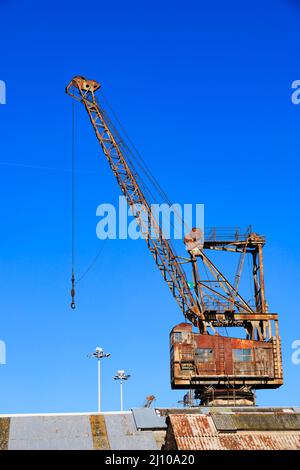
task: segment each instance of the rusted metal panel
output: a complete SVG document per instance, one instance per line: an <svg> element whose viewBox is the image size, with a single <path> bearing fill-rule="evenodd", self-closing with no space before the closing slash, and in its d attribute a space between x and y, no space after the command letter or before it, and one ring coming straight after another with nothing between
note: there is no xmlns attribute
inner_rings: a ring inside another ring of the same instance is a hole
<svg viewBox="0 0 300 470"><path fill-rule="evenodd" d="M0 450L7 450L8 448L9 435L10 423L10 418L0 418Z"/></svg>
<svg viewBox="0 0 300 470"><path fill-rule="evenodd" d="M242 436L233 434L229 434L225 435L221 435L218 437L197 437L199 438L192 437L188 438L184 437L175 437L176 445L177 450L255 450L253 451L262 450L300 450L300 435L286 435L280 436L247 434Z"/></svg>
<svg viewBox="0 0 300 470"><path fill-rule="evenodd" d="M239 435L233 434L224 434L219 436L220 446L222 450L300 450L300 433L296 434L291 434L287 433L283 434L269 434L271 433L259 434L252 433L250 434Z"/></svg>
<svg viewBox="0 0 300 470"><path fill-rule="evenodd" d="M174 448L181 450L300 450L300 431L285 431L281 430L277 432L261 431L254 429L250 433L240 432L237 430L234 432L217 432L214 425L223 431L227 428L234 428L236 422L230 421L235 415L217 414L212 416L194 415L170 415L166 441L166 450L169 450L168 443ZM286 426L294 426L295 420L287 421ZM256 421L257 428L260 422ZM278 425L280 427L281 421ZM234 431L234 429L229 430Z"/></svg>
<svg viewBox="0 0 300 470"><path fill-rule="evenodd" d="M218 437L175 437L175 441L177 445L175 449L182 450L225 450L221 445L220 441ZM168 450L170 449L165 449Z"/></svg>
<svg viewBox="0 0 300 470"><path fill-rule="evenodd" d="M106 427L104 415L91 415L90 417L90 421L93 440L93 445L95 450L109 450L110 448Z"/></svg>
<svg viewBox="0 0 300 470"><path fill-rule="evenodd" d="M213 422L211 418L207 415L195 415L177 414L175 415L170 415L169 419L171 423L173 430L175 436L182 437L196 437L200 436L204 437L211 436L217 436L217 432Z"/></svg>
<svg viewBox="0 0 300 470"><path fill-rule="evenodd" d="M269 342L195 333L191 333L192 325L179 324L171 331L171 348L170 352L171 366L171 380L172 388L200 388L207 385L230 385L231 387L246 386L253 388L276 388L283 382L279 375L279 370L274 361L274 348L273 341ZM206 355L202 354L206 351Z"/></svg>
<svg viewBox="0 0 300 470"><path fill-rule="evenodd" d="M167 433L166 443L172 442L172 447L181 450L287 450L291 449L300 450L300 431L295 431L295 426L298 426L298 420L297 416L293 419L288 418L294 414L287 413L287 419L285 423L280 418L276 425L279 431L275 432L265 431L267 432L260 431L260 421L254 418L251 433L240 432L237 428L234 418L239 415L218 413L211 415L170 415L169 420L169 427ZM264 414L276 418L282 414ZM265 415L261 413L256 416L261 418ZM168 439L169 432L172 439ZM251 417L250 413L247 418ZM216 428L221 431L217 432Z"/></svg>

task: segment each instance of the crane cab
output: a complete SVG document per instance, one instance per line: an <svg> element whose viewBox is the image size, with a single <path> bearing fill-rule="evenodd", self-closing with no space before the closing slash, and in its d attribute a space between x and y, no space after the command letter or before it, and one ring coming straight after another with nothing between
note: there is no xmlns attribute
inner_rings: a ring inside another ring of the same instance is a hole
<svg viewBox="0 0 300 470"><path fill-rule="evenodd" d="M254 389L263 388L278 388L282 383L282 377L281 362L278 358L278 351L280 350L279 339L275 337L267 341L259 341L205 334L193 333L191 324L181 323L173 328L170 334L170 354L171 388L176 389L200 389L206 386L222 387L231 385L238 386L247 386Z"/></svg>

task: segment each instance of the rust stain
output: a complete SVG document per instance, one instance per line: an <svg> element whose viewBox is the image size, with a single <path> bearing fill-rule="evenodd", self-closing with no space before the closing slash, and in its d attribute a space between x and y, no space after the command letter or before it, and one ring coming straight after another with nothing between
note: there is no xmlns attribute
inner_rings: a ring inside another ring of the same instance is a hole
<svg viewBox="0 0 300 470"><path fill-rule="evenodd" d="M208 436L216 436L217 432L212 421L209 416L205 415L199 415L195 416L191 415L185 415L170 415L170 421L172 425L175 436L185 437L187 436L191 437Z"/></svg>
<svg viewBox="0 0 300 470"><path fill-rule="evenodd" d="M103 415L92 415L90 417L91 431L92 429L93 445L95 450L110 450L110 447L108 439L105 421L105 419Z"/></svg>
<svg viewBox="0 0 300 470"><path fill-rule="evenodd" d="M222 432L218 433L213 423L212 417L208 415L187 415L179 414L169 416L169 427L167 433L173 434L177 450L300 450L300 431L289 430L271 431L260 431L254 430L250 433L240 432Z"/></svg>
<svg viewBox="0 0 300 470"><path fill-rule="evenodd" d="M7 450L8 448L9 433L10 425L10 418L0 418L0 450Z"/></svg>

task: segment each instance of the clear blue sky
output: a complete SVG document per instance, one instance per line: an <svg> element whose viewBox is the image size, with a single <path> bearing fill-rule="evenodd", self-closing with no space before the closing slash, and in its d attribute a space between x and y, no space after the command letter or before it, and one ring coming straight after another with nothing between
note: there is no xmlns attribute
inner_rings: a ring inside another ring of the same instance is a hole
<svg viewBox="0 0 300 470"><path fill-rule="evenodd" d="M297 240L299 229L299 153L300 107L292 104L290 98L292 81L300 78L299 50L300 36L300 2L295 0L237 1L125 1L84 3L76 1L0 1L0 79L7 83L7 104L0 107L0 189L1 193L0 270L0 338L7 343L7 365L0 367L0 412L56 412L93 410L96 405L96 364L85 357L98 344L113 354L103 365L103 409L110 410L118 408L118 386L110 379L118 368L124 368L133 375L125 387L125 407L140 406L147 394L154 393L159 406L174 406L184 393L170 391L168 331L183 318L143 242L108 241L96 266L77 287L77 310L70 311L70 202L71 99L64 94L64 87L73 75L81 74L98 80L144 158L172 200L178 202L205 203L206 225L246 227L251 222L255 230L265 234L268 242L265 250L266 290L271 310L279 313L283 350L285 385L277 391L263 391L258 394L259 405L299 405L300 367L291 364L291 341L300 339L298 290L300 252ZM96 206L102 202L115 202L120 191L102 155L83 109L78 109L77 145L79 178L78 189L78 243L77 272L83 272L102 244L95 236Z"/></svg>

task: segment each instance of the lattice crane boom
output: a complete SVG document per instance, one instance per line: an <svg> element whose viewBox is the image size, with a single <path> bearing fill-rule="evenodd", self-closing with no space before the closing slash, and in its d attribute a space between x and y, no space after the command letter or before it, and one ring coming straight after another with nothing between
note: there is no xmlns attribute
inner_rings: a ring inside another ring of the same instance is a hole
<svg viewBox="0 0 300 470"><path fill-rule="evenodd" d="M112 124L96 99L95 92L100 88L100 84L92 80L87 80L80 76L75 76L65 89L68 95L83 103L88 114L99 143L121 190L127 201L147 243L149 249L173 296L180 307L185 317L202 330L204 317L199 304L195 298L187 282L186 275L178 261L168 241L164 236L160 224L156 219L131 167L122 148L122 143L118 138ZM144 212L148 216L145 223Z"/></svg>

